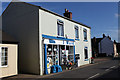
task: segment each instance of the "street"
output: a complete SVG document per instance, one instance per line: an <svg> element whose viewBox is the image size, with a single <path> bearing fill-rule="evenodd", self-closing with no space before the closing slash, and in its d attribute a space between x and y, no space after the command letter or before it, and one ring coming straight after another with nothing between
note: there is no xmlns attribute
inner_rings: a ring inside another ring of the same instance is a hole
<svg viewBox="0 0 120 80"><path fill-rule="evenodd" d="M49 76L49 78L79 78L89 80L89 79L98 78L120 78L119 74L120 74L118 70L118 68L119 60L110 60L108 61L104 61L106 62L96 64L91 66L86 66L88 67L81 68L71 71L70 71L60 74Z"/></svg>
<svg viewBox="0 0 120 80"><path fill-rule="evenodd" d="M106 61L101 61L97 63L88 65L84 67L80 67L76 69L63 72L62 72L55 74L42 76L34 75L30 78L32 79L29 78L31 77L22 78L21 76L21 78L16 76L8 78L4 78L3 80L17 80L15 79L19 80L17 79L22 80L27 80L25 79L31 80L37 80L35 79L40 80L42 79L43 80L45 79L46 80L53 78L57 78L60 79L58 78L62 79L60 78L66 79L73 78L83 80L101 80L102 77L102 80L107 79L107 80L110 79L115 79L119 80L120 76L119 77L120 73L120 66L119 68L120 62L120 58L115 58L117 59L112 60L114 59L104 60Z"/></svg>

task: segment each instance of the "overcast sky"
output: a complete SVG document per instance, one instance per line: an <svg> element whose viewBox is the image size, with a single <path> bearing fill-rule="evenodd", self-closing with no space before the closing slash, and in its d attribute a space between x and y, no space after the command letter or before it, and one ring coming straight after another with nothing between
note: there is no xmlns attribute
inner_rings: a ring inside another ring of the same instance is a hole
<svg viewBox="0 0 120 80"><path fill-rule="evenodd" d="M31 4L39 5L40 6L47 9L57 13L61 15L63 15L64 11L65 7L66 8L73 13L73 20L80 22L87 25L91 27L91 37L102 37L103 32L104 33L107 35L108 35L112 37L112 40L114 40L118 41L118 16L119 18L118 11L118 2L66 2L68 3L64 2L35 2L37 3L33 2ZM4 11L9 3L2 3L2 12ZM113 0L108 0L111 1ZM119 0L115 0L117 1Z"/></svg>

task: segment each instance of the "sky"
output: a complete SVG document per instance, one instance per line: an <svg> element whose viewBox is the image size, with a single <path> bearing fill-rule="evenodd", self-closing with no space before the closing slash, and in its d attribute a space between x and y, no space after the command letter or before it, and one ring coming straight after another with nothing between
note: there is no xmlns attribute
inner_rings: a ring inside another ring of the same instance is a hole
<svg viewBox="0 0 120 80"><path fill-rule="evenodd" d="M32 2L31 4L39 5L40 6L54 12L59 14L62 15L63 15L64 11L65 7L66 8L71 12L72 12L72 19L79 22L87 25L91 27L91 37L102 37L102 34L105 33L107 37L108 35L111 36L112 40L114 40L118 41L118 16L119 18L118 11L118 2ZM2 12L4 11L9 3L2 3Z"/></svg>

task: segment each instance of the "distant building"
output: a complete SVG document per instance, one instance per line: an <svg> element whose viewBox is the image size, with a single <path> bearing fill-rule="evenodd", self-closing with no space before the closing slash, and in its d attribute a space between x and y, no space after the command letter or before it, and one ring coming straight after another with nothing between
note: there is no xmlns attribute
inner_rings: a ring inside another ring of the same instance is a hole
<svg viewBox="0 0 120 80"><path fill-rule="evenodd" d="M95 37L91 40L92 42L92 51L93 57L102 56L109 56L116 55L117 54L116 41L112 41L110 36L105 36L105 35L104 33L102 38L95 38Z"/></svg>
<svg viewBox="0 0 120 80"><path fill-rule="evenodd" d="M17 59L18 53L17 55L18 51L18 48L17 41L9 35L1 30L0 31L0 78L14 75L17 75L18 71L17 69L18 65L17 67L17 61L18 63Z"/></svg>
<svg viewBox="0 0 120 80"><path fill-rule="evenodd" d="M120 54L120 43L117 43L117 53Z"/></svg>
<svg viewBox="0 0 120 80"><path fill-rule="evenodd" d="M97 57L99 53L99 49L98 44L103 38L97 38L95 37L91 39L92 47L92 55L93 57Z"/></svg>

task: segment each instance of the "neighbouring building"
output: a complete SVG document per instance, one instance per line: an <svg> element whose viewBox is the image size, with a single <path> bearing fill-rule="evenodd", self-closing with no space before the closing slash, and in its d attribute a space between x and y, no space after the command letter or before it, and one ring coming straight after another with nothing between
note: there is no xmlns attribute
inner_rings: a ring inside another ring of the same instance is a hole
<svg viewBox="0 0 120 80"><path fill-rule="evenodd" d="M116 41L114 41L116 40L112 41L110 36L105 36L105 35L104 33L102 38L94 38L96 37L92 38L91 42L92 40L92 48L93 52L92 50L93 53L91 54L95 57L102 56L114 56L112 55L116 56L117 54Z"/></svg>
<svg viewBox="0 0 120 80"><path fill-rule="evenodd" d="M79 66L91 63L90 62L91 54L91 28L88 26L78 22L72 20L72 13L70 12L66 9L65 10L64 16L62 16L58 14L38 6L23 2L11 2L8 6L6 10L4 11L2 15L3 25L3 30L16 38L19 42L19 72L22 73L26 73L37 74L41 75L50 73L50 67L53 65L57 64L61 66L64 66L65 62L69 60L69 61L74 62L77 60L78 62L78 66ZM78 60L75 58L76 54L78 58L79 56Z"/></svg>
<svg viewBox="0 0 120 80"><path fill-rule="evenodd" d="M117 53L120 54L120 43L117 43Z"/></svg>
<svg viewBox="0 0 120 80"><path fill-rule="evenodd" d="M1 30L0 31L0 78L5 77L12 76L13 75L17 75L18 71L17 66L17 61L18 63L17 58L18 48L18 44L16 40L6 33Z"/></svg>

